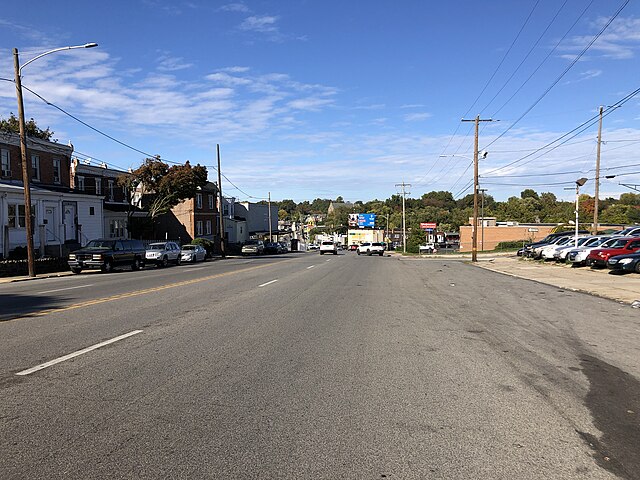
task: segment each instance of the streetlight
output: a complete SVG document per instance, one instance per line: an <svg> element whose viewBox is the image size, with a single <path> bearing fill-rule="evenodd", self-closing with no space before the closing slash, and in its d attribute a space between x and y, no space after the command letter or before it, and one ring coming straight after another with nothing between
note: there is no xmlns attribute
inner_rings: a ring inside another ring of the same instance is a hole
<svg viewBox="0 0 640 480"><path fill-rule="evenodd" d="M34 61L46 55L60 51L81 48L89 48L96 47L98 43L88 43L83 45L62 47L47 51L38 55L20 66L18 48L13 48L16 91L18 105L19 127L22 168L23 184L25 207L25 224L27 241L28 275L35 278L33 239L33 231L31 205L30 184L30 175L29 166L27 162L27 152L24 109L21 79L21 73L23 68Z"/></svg>
<svg viewBox="0 0 640 480"><path fill-rule="evenodd" d="M474 165L474 206L472 232L472 262L477 262L477 234L478 212L478 197L479 185L478 162L479 159L487 159L488 151L484 150L478 153L477 144L477 134L476 136L476 140L473 159L464 155L455 154L447 155L440 155L440 157L461 157L473 161Z"/></svg>
<svg viewBox="0 0 640 480"><path fill-rule="evenodd" d="M576 180L576 196L575 219L575 229L574 248L577 248L578 244L579 220L579 188L586 183L588 179L584 177Z"/></svg>
<svg viewBox="0 0 640 480"><path fill-rule="evenodd" d="M481 210L481 223L482 221L481 228L481 251L484 251L484 223L485 225L484 216L484 209L485 193L488 189L480 189L478 190L482 193Z"/></svg>

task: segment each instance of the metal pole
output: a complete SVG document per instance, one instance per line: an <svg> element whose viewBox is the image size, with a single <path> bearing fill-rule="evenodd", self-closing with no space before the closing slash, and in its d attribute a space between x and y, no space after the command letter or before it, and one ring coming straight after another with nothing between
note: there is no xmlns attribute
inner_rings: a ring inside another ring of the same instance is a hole
<svg viewBox="0 0 640 480"><path fill-rule="evenodd" d="M601 136L602 128L603 110L603 106L599 106L599 124L597 142L596 170L595 173L594 212L593 229L593 234L596 235L598 231L598 224L599 194L600 161L601 153Z"/></svg>
<svg viewBox="0 0 640 480"><path fill-rule="evenodd" d="M218 184L219 206L219 210L218 215L219 219L220 241L220 249L222 258L225 258L224 224L223 207L223 199L221 179L221 170L220 147L217 143L217 156Z"/></svg>
<svg viewBox="0 0 640 480"><path fill-rule="evenodd" d="M577 248L578 241L579 223L579 190L580 186L579 183L576 183L576 199L575 220L575 229L574 248Z"/></svg>
<svg viewBox="0 0 640 480"><path fill-rule="evenodd" d="M268 211L269 231L269 241L271 244L272 240L272 228L271 209L271 205L270 192L268 192Z"/></svg>
<svg viewBox="0 0 640 480"><path fill-rule="evenodd" d="M474 199L473 220L472 235L472 262L477 262L477 234L478 212L478 138L479 114L475 119L475 128L474 151L474 193L473 191Z"/></svg>
<svg viewBox="0 0 640 480"><path fill-rule="evenodd" d="M28 161L25 126L25 121L20 70L18 48L13 48L15 76L16 92L18 105L19 125L19 130L21 154L23 184L25 208L25 220L27 247L28 273L29 277L35 277L34 253L33 240L33 231L31 205L30 184L30 171ZM16 218L18 218L18 212L16 212Z"/></svg>
<svg viewBox="0 0 640 480"><path fill-rule="evenodd" d="M482 224L481 229L481 251L484 251L484 194L486 190L487 189L480 189L481 193L482 193L481 206L481 220Z"/></svg>

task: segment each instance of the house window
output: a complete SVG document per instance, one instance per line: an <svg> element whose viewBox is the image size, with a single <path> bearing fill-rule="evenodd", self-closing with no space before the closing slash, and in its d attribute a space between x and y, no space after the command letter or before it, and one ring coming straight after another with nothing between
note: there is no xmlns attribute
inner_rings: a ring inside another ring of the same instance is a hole
<svg viewBox="0 0 640 480"><path fill-rule="evenodd" d="M59 158L53 158L52 162L53 168L53 179L54 183L59 184L61 181L61 174L60 176L61 168L61 162Z"/></svg>
<svg viewBox="0 0 640 480"><path fill-rule="evenodd" d="M100 178L95 178L95 191L96 195L101 195L102 193L102 179Z"/></svg>
<svg viewBox="0 0 640 480"><path fill-rule="evenodd" d="M214 206L214 199L213 195L208 195L208 199L209 209L212 210L213 210Z"/></svg>
<svg viewBox="0 0 640 480"><path fill-rule="evenodd" d="M110 238L123 238L125 235L125 220L114 219L110 221Z"/></svg>
<svg viewBox="0 0 640 480"><path fill-rule="evenodd" d="M109 188L108 195L108 199L109 201L113 201L114 199L114 181L112 180L108 180L108 190Z"/></svg>
<svg viewBox="0 0 640 480"><path fill-rule="evenodd" d="M91 216L95 215L95 207L91 206L90 208L89 206L89 215L91 215Z"/></svg>
<svg viewBox="0 0 640 480"><path fill-rule="evenodd" d="M202 207L202 194L198 193L196 195L196 207L199 209L203 208Z"/></svg>
<svg viewBox="0 0 640 480"><path fill-rule="evenodd" d="M85 189L85 178L82 176L77 176L77 183L76 187L78 191L84 191Z"/></svg>
<svg viewBox="0 0 640 480"><path fill-rule="evenodd" d="M206 223L206 233L207 235L211 235L212 231L212 224L210 220L207 220Z"/></svg>
<svg viewBox="0 0 640 480"><path fill-rule="evenodd" d="M223 203L223 214L224 216L228 216L229 214L229 205L225 203L224 205Z"/></svg>
<svg viewBox="0 0 640 480"><path fill-rule="evenodd" d="M203 222L201 221L197 221L196 224L196 235L202 236L203 234Z"/></svg>
<svg viewBox="0 0 640 480"><path fill-rule="evenodd" d="M122 192L123 196L122 201L123 203L127 203L128 195L129 197L127 188L124 184L122 187Z"/></svg>
<svg viewBox="0 0 640 480"><path fill-rule="evenodd" d="M11 228L25 228L26 224L25 206L18 204L8 204L8 226ZM31 212L32 210L32 223L35 224L35 205L32 205Z"/></svg>
<svg viewBox="0 0 640 480"><path fill-rule="evenodd" d="M32 171L32 179L36 181L40 181L40 159L38 155L31 155Z"/></svg>
<svg viewBox="0 0 640 480"><path fill-rule="evenodd" d="M1 176L6 177L11 177L10 150L5 149L1 149L0 152Z"/></svg>

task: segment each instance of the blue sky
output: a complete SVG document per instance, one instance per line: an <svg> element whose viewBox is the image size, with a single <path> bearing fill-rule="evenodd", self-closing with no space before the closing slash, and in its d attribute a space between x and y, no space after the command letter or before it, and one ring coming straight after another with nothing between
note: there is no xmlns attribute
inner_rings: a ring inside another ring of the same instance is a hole
<svg viewBox="0 0 640 480"><path fill-rule="evenodd" d="M224 193L244 199L259 198L306 200L342 196L349 201L383 199L397 192L395 183L410 182L412 198L432 190L448 190L458 197L471 192L473 143L472 124L459 121L477 115L499 121L481 125L480 146L490 152L480 165L481 186L500 201L529 187L570 199L574 180L584 176L591 179L582 190L593 194L597 124L592 124L557 148L534 152L594 117L600 105L613 105L640 86L640 6L631 0L586 51L582 52L626 1L622 0L422 1L254 1L240 2L135 0L102 2L65 2L65 9L55 3L35 0L26 9L3 9L0 21L0 78L13 79L12 47L19 48L22 63L51 48L96 41L100 47L59 52L39 59L23 69L23 84L62 109L135 149L173 161L215 165L215 145L221 145L222 164ZM603 126L602 175L617 175L601 181L601 196L616 196L629 190L618 183L640 184L640 96L608 111ZM25 114L53 130L59 142L72 142L78 155L124 169L138 166L146 156L100 135L25 91ZM14 86L0 80L0 117L17 111Z"/></svg>

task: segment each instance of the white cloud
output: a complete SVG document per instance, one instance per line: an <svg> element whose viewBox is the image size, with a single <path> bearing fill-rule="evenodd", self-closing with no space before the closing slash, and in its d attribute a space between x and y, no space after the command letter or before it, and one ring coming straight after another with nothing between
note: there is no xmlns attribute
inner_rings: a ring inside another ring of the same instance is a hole
<svg viewBox="0 0 640 480"><path fill-rule="evenodd" d="M620 60L633 58L636 50L640 47L640 18L628 17L619 17L611 23L607 29L594 43L589 50L591 56L599 54L606 58L616 59ZM560 48L561 51L572 52L578 53L584 49L589 43L593 39L593 35L579 35L569 38ZM594 34L603 28L609 18L600 17L591 26ZM568 54L561 57L573 60L576 56Z"/></svg>
<svg viewBox="0 0 640 480"><path fill-rule="evenodd" d="M239 29L246 31L251 31L263 33L278 33L278 28L276 24L279 18L280 17L274 16L270 16L266 15L264 16L254 16L248 17L240 24Z"/></svg>
<svg viewBox="0 0 640 480"><path fill-rule="evenodd" d="M425 120L430 117L433 116L429 113L424 112L422 113L418 113L408 114L404 116L404 120L408 122L421 121Z"/></svg>
<svg viewBox="0 0 640 480"><path fill-rule="evenodd" d="M222 11L233 12L237 12L246 13L250 11L249 7L242 3L230 3L220 7L218 10Z"/></svg>
<svg viewBox="0 0 640 480"><path fill-rule="evenodd" d="M163 54L157 59L158 65L158 70L163 71L176 71L191 68L193 64L185 62L183 58L179 57L173 57L168 54Z"/></svg>

